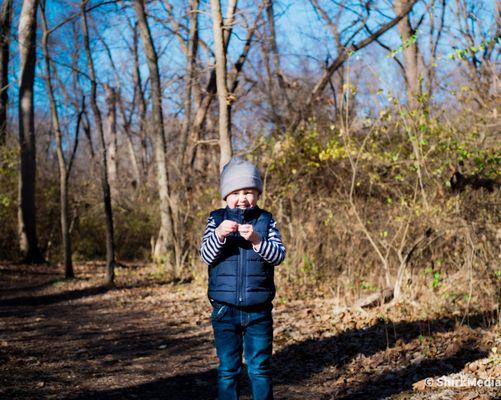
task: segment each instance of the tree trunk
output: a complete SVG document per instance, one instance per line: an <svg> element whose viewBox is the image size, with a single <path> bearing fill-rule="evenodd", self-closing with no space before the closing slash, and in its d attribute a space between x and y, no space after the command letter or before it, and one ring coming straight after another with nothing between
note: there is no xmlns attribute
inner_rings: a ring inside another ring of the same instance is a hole
<svg viewBox="0 0 501 400"><path fill-rule="evenodd" d="M166 142L164 128L162 108L162 98L160 76L158 66L158 59L151 35L151 32L146 18L144 0L134 0L134 6L136 13L140 32L146 57L150 75L152 106L152 125L155 160L157 171L157 180L160 202L161 225L158 237L156 243L154 257L164 257L169 255L169 248L173 247L176 242L171 208L170 207L170 193L167 166L166 163ZM174 257L176 257L175 250L174 251Z"/></svg>
<svg viewBox="0 0 501 400"><path fill-rule="evenodd" d="M113 285L114 281L114 271L116 262L115 257L114 229L113 224L113 217L110 188L108 180L107 161L107 151L103 128L102 117L96 101L97 86L93 59L90 49L88 28L86 10L86 6L89 0L82 0L81 5L81 10L84 39L84 45L88 64L89 76L91 83L91 92L90 97L91 107L93 112L95 128L97 129L101 145L101 158L100 162L101 178L105 216L106 230L106 276L105 281L107 285Z"/></svg>
<svg viewBox="0 0 501 400"><path fill-rule="evenodd" d="M273 54L274 65L275 69L275 73L277 76L280 86L284 92L285 96L285 83L282 72L280 64L280 56L276 39L276 34L274 13L273 6L273 0L269 0L266 11L267 13L267 18L269 26L270 34L270 42Z"/></svg>
<svg viewBox="0 0 501 400"><path fill-rule="evenodd" d="M44 260L38 246L36 227L36 212L35 193L36 171L36 144L34 122L34 99L33 90L36 60L36 16L38 4L38 0L24 0L19 21L19 51L20 55L19 72L19 135L20 157L19 196L18 216L20 249L26 263L42 263Z"/></svg>
<svg viewBox="0 0 501 400"><path fill-rule="evenodd" d="M113 60L112 54L110 49L103 38L100 38L105 49L114 72L117 88L115 89L108 84L104 84L106 95L108 111L108 121L107 128L110 154L108 166L108 172L110 177L110 181L112 200L118 198L120 185L117 174L118 166L117 114L116 110L118 106L122 120L123 129L128 147L134 178L131 182L133 187L136 189L142 181L133 144L131 125L135 107L133 105L128 116L121 92L121 76ZM137 91L134 87L134 97L131 103L135 104ZM133 32L137 37L137 31Z"/></svg>
<svg viewBox="0 0 501 400"><path fill-rule="evenodd" d="M62 143L62 135L60 127L58 112L56 105L52 80L48 41L48 29L45 11L45 0L41 4L41 11L43 32L42 43L42 48L45 61L45 79L50 107L51 116L56 142L56 147L59 171L60 189L60 206L61 204L60 216L63 250L63 261L66 278L74 278L72 259L71 240L69 230L68 205L68 174L65 161Z"/></svg>
<svg viewBox="0 0 501 400"><path fill-rule="evenodd" d="M133 73L135 96L138 105L139 123L139 130L141 145L141 162L143 177L146 178L148 166L147 143L146 111L147 109L142 84L142 82L139 64L138 45L138 33L137 22L133 28L133 49L132 47L134 64Z"/></svg>
<svg viewBox="0 0 501 400"><path fill-rule="evenodd" d="M116 102L117 102L115 89L105 83L107 110L107 133L108 147L109 154L107 167L108 167L109 180L112 200L116 200L118 196L117 165L118 164L117 157L117 135L116 112Z"/></svg>
<svg viewBox="0 0 501 400"><path fill-rule="evenodd" d="M12 0L4 0L0 10L0 146L6 143L7 126L8 93L8 87L9 83L8 78L8 69L10 53L10 34L12 10Z"/></svg>
<svg viewBox="0 0 501 400"><path fill-rule="evenodd" d="M434 15L435 11L435 7L432 7L432 10L430 14L430 23L429 40L430 56L429 63L427 67L426 94L428 99L433 98L433 91L436 86L435 84L436 76L436 69L433 65L436 63L438 46L444 30L445 16L447 7L446 6L447 0L442 0L439 2L441 5L439 22L437 28L435 25L435 19ZM429 100L427 105L429 107ZM435 39L433 38L435 33Z"/></svg>
<svg viewBox="0 0 501 400"><path fill-rule="evenodd" d="M121 116L123 123L123 128L127 142L128 149L134 177L133 181L131 182L134 189L138 188L142 183L142 177L141 172L138 165L137 156L136 152L134 148L133 138L133 134L131 130L131 121L134 110L132 109L129 116L127 116L123 99L120 92L117 95L117 99Z"/></svg>
<svg viewBox="0 0 501 400"><path fill-rule="evenodd" d="M271 111L271 119L275 126L274 132L280 131L284 132L285 128L283 125L282 119L278 110L275 87L274 82L272 69L270 64L271 44L271 31L269 37L265 27L263 30L263 37L261 41L261 51L264 65L266 73L266 78L265 89ZM270 0L269 4L272 4Z"/></svg>
<svg viewBox="0 0 501 400"><path fill-rule="evenodd" d="M192 94L193 82L198 46L198 16L199 0L190 0L190 26L188 42L188 46L186 75L184 104L185 118L181 135L181 142L179 160L179 167L182 168L184 162L192 116Z"/></svg>
<svg viewBox="0 0 501 400"><path fill-rule="evenodd" d="M136 189L141 186L142 180L141 173L138 164L131 131L129 125L124 125L124 129L126 136L127 144L133 172L134 176L134 180L131 182L134 189Z"/></svg>
<svg viewBox="0 0 501 400"><path fill-rule="evenodd" d="M359 50L367 46L396 25L411 11L413 6L418 0L409 0L400 12L390 21L382 26L377 30L364 39L348 47L342 49L336 59L334 59L324 72L322 76L313 89L311 93L305 101L301 112L297 112L295 117L289 127L289 132L295 132L302 121L310 115L311 109L315 100L319 97L326 87L335 71L339 69L349 57L351 53Z"/></svg>
<svg viewBox="0 0 501 400"><path fill-rule="evenodd" d="M230 160L233 154L231 139L231 100L228 94L226 56L227 49L225 46L223 35L223 23L220 0L211 0L212 19L213 23L215 57L216 61L216 81L219 104L219 130L220 152L220 170L222 170L223 166Z"/></svg>
<svg viewBox="0 0 501 400"><path fill-rule="evenodd" d="M190 169L193 169L196 157L197 147L197 142L200 138L200 134L207 117L208 111L217 90L216 81L216 71L212 70L210 74L209 81L206 88L206 93L202 99L195 115L190 135L191 139L191 147L187 150ZM226 17L226 23L224 31L224 41L225 53L226 53L230 40L233 27L233 23L237 5L237 0L230 0L228 5Z"/></svg>
<svg viewBox="0 0 501 400"><path fill-rule="evenodd" d="M421 79L419 71L419 51L417 43L417 39L413 38L415 32L413 28L408 14L407 13L397 25L398 30L400 34L403 46L402 50L404 61L406 80L406 84L408 104L410 108L416 108L419 104L419 98L422 94L421 89ZM408 5L409 0L397 0L394 4L396 14L402 13Z"/></svg>
<svg viewBox="0 0 501 400"><path fill-rule="evenodd" d="M266 11L268 24L269 28L269 40L271 48L273 54L274 74L276 76L280 90L280 95L285 102L286 106L289 111L293 110L291 101L288 96L284 76L280 64L280 56L276 38L275 20L273 6L273 0L268 0ZM284 125L282 128L284 133L286 128Z"/></svg>

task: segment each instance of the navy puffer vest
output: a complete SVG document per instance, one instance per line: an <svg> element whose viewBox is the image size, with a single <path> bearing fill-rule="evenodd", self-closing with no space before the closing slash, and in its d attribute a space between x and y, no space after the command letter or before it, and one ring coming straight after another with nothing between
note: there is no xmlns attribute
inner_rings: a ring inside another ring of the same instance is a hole
<svg viewBox="0 0 501 400"><path fill-rule="evenodd" d="M215 301L242 307L270 304L275 295L274 274L274 267L265 261L258 253L254 251L250 242L242 238L238 232L233 232L227 238L220 255L213 264L209 265L209 281L208 296ZM226 219L234 221L240 224L252 224L254 229L263 239L267 239L269 226L272 214L257 207L246 209L233 208L226 208L213 211L211 215L214 219L217 226Z"/></svg>

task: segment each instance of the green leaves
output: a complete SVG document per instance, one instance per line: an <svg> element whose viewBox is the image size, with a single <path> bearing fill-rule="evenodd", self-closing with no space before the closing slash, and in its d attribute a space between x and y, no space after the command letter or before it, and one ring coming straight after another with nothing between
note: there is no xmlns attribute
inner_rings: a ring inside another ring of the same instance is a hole
<svg viewBox="0 0 501 400"><path fill-rule="evenodd" d="M429 275L430 273L432 276L432 280L430 286L435 289L438 288L439 284L440 284L441 278L440 272L435 270L430 266L425 268L424 273ZM441 264L442 263L438 262L440 260L437 260L437 264Z"/></svg>
<svg viewBox="0 0 501 400"><path fill-rule="evenodd" d="M486 175L496 175L501 163L501 151L494 149L480 149L470 142L466 142L450 141L450 142L443 143L442 149L451 153L451 157L455 158L463 163L470 162L470 169L472 173L482 173Z"/></svg>
<svg viewBox="0 0 501 400"><path fill-rule="evenodd" d="M313 271L314 267L314 263L312 259L307 255L304 255L303 258L303 266L302 268L304 273L308 274L309 273Z"/></svg>
<svg viewBox="0 0 501 400"><path fill-rule="evenodd" d="M491 39L481 42L480 44L461 49L459 48L454 48L454 51L448 54L446 58L450 60L457 60L455 59L462 60L467 59L472 57L479 52L483 52L489 47L493 44L499 44L501 40L498 36L495 38Z"/></svg>
<svg viewBox="0 0 501 400"><path fill-rule="evenodd" d="M434 271L432 285L433 288L437 288L440 282L440 274L437 270L435 273Z"/></svg>
<svg viewBox="0 0 501 400"><path fill-rule="evenodd" d="M402 44L398 47L395 49L391 50L387 58L392 58L397 57L395 56L404 50L404 49L410 47L416 43L418 37L416 33L406 40L404 40Z"/></svg>
<svg viewBox="0 0 501 400"><path fill-rule="evenodd" d="M0 196L0 203L2 206L7 208L8 207L11 205L11 198L9 196L2 194Z"/></svg>

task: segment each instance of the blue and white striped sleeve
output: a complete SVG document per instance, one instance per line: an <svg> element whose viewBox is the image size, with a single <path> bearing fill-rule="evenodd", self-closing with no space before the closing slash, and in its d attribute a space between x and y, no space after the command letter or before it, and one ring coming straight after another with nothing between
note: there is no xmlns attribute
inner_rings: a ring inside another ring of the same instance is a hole
<svg viewBox="0 0 501 400"><path fill-rule="evenodd" d="M225 241L221 242L214 231L217 227L213 217L211 215L208 219L207 223L203 237L200 252L201 257L204 262L210 265L215 261L220 254L223 247Z"/></svg>
<svg viewBox="0 0 501 400"><path fill-rule="evenodd" d="M280 264L284 260L286 253L285 247L282 242L280 232L276 226L276 222L272 217L268 231L268 236L267 240L264 240L263 239L258 249L254 248L255 251L263 257L265 261L275 266Z"/></svg>

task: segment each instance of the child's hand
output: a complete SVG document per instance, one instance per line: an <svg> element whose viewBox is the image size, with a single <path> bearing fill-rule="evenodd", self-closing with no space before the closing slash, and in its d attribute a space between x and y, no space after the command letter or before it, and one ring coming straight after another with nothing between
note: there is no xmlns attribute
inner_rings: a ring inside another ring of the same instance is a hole
<svg viewBox="0 0 501 400"><path fill-rule="evenodd" d="M258 246L261 242L261 238L259 234L253 230L253 226L250 224L241 224L243 225L238 225L238 230L243 238L251 242L254 246Z"/></svg>
<svg viewBox="0 0 501 400"><path fill-rule="evenodd" d="M229 220L224 220L215 230L215 232L221 242L230 234L237 231L238 229L238 225L236 222Z"/></svg>

